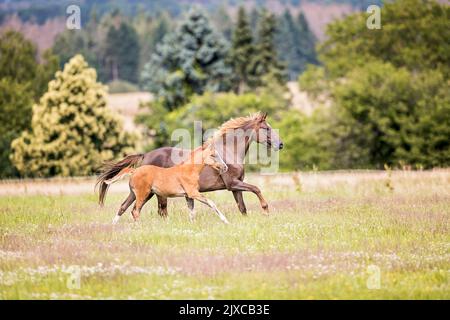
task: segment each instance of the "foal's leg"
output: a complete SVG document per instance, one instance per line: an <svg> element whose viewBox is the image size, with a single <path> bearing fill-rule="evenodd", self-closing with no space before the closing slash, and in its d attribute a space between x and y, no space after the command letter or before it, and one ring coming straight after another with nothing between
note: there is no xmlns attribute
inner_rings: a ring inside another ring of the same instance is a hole
<svg viewBox="0 0 450 320"><path fill-rule="evenodd" d="M191 198L201 202L207 205L215 211L215 212L218 216L225 224L229 224L229 222L226 217L222 214L214 203L214 202L208 199L202 195L201 194L197 194L199 195L190 196Z"/></svg>
<svg viewBox="0 0 450 320"><path fill-rule="evenodd" d="M151 192L146 194L140 195L136 195L136 202L132 212L133 217L135 221L137 221L140 215L141 210L142 208L148 200L150 200L154 194L154 193Z"/></svg>
<svg viewBox="0 0 450 320"><path fill-rule="evenodd" d="M194 205L194 201L193 199L186 196L186 200L188 207L190 211L189 217L191 222L193 222L195 219L196 214L195 211Z"/></svg>
<svg viewBox="0 0 450 320"><path fill-rule="evenodd" d="M122 203L116 215L113 220L113 224L116 224L119 220L121 216L135 200L136 199L135 195L131 190L130 193L126 200Z"/></svg>
<svg viewBox="0 0 450 320"><path fill-rule="evenodd" d="M245 215L247 214L247 210L244 202L243 197L242 191L232 191L233 195L235 200L238 205L238 207L240 211L243 215Z"/></svg>
<svg viewBox="0 0 450 320"><path fill-rule="evenodd" d="M248 191L254 193L258 198L260 202L262 209L268 214L269 212L268 205L261 192L259 188L258 187L247 183L236 179L231 184L231 188L229 188L233 191Z"/></svg>

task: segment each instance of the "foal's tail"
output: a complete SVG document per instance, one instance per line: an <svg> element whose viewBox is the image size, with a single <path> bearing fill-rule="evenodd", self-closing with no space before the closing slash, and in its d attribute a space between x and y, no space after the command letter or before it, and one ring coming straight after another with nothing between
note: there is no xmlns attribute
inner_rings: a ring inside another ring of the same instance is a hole
<svg viewBox="0 0 450 320"><path fill-rule="evenodd" d="M130 155L126 157L122 160L116 163L112 162L107 162L102 166L101 171L96 183L96 186L99 185L99 204L103 205L109 185L119 180L125 176L132 173L133 170L131 168L135 166L144 159L144 154L136 154L134 155Z"/></svg>

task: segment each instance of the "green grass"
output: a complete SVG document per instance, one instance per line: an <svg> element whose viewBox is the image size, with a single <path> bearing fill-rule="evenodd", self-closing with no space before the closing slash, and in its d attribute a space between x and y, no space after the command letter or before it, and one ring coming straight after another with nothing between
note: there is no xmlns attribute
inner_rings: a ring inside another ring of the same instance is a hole
<svg viewBox="0 0 450 320"><path fill-rule="evenodd" d="M450 172L443 171L436 173L394 173L391 179L384 174L349 173L302 175L300 189L289 175L276 179L251 176L250 180L260 186L271 207L271 216L264 216L254 195L244 195L250 213L245 217L238 212L231 193L224 191L207 194L227 216L232 225L224 225L207 207L197 203L197 220L189 223L187 207L182 199L169 201L169 219L162 219L156 213L156 199L152 199L143 210L140 221L134 223L128 211L117 225L111 226L111 220L125 194L109 194L105 208L98 208L94 194L24 195L0 196L0 299L106 299L110 298L163 299L444 299L450 299L449 269L450 265L449 205L450 201ZM80 274L79 288L69 283ZM379 284L379 289L369 289L371 281ZM379 270L379 276L372 273L370 267ZM394 190L385 185L388 178Z"/></svg>

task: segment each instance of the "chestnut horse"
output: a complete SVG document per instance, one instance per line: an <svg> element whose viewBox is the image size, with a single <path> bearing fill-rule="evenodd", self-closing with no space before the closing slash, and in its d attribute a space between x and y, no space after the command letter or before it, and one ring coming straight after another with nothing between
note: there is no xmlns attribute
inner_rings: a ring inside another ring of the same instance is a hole
<svg viewBox="0 0 450 320"><path fill-rule="evenodd" d="M132 213L133 217L135 221L139 218L141 209L150 198L155 194L159 197L180 197L184 196L190 205L190 218L192 222L195 217L193 202L195 200L202 202L212 208L219 217L225 224L229 223L225 216L221 213L214 203L199 192L199 181L200 173L206 165L223 174L229 169L218 153L214 148L212 144L206 144L191 153L187 160L178 165L168 168L163 168L151 165L146 165L130 170L126 170L127 174L132 174L129 184L131 193L135 196L136 200ZM113 220L113 224L117 223L124 211L119 211Z"/></svg>
<svg viewBox="0 0 450 320"><path fill-rule="evenodd" d="M277 134L266 121L267 114L257 113L252 115L229 120L223 124L213 138L216 149L222 156L229 169L226 173L221 174L207 166L202 171L200 175L200 192L206 192L226 189L232 192L241 213L246 214L247 210L244 202L242 192L245 191L254 193L260 201L263 210L268 211L268 204L264 199L259 188L243 181L245 172L244 161L251 143L255 141L277 151L283 148L283 144ZM110 183L120 179L119 174L134 166L151 165L168 168L176 165L173 154L183 159L183 155L189 155L191 151L170 147L163 147L144 154L131 155L116 163L109 163L105 164L96 184L100 186L99 203L103 205ZM163 197L158 197L158 213L162 216L167 216L167 199ZM135 200L134 194L130 193L129 197L123 202L120 211L125 211ZM192 205L188 201L188 206Z"/></svg>

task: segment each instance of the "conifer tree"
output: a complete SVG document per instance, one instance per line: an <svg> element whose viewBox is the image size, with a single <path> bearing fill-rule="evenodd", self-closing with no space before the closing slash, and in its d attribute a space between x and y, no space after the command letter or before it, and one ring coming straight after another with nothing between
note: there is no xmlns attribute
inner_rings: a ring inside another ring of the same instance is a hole
<svg viewBox="0 0 450 320"><path fill-rule="evenodd" d="M315 38L310 30L307 22L303 14L299 13L297 20L293 18L289 10L286 10L283 15L278 18L278 31L276 37L277 51L281 60L285 62L289 77L292 80L297 79L299 74L304 71L308 63L316 64L315 47Z"/></svg>
<svg viewBox="0 0 450 320"><path fill-rule="evenodd" d="M170 111L186 103L193 94L201 94L206 91L220 91L230 88L229 78L232 71L225 61L229 49L223 38L213 30L205 13L196 6L187 13L184 20L175 32L168 34L157 48L156 53L152 55L151 60L146 65L142 74L142 82L147 89L156 95L157 99L162 99L166 108Z"/></svg>
<svg viewBox="0 0 450 320"><path fill-rule="evenodd" d="M134 83L138 83L138 73L140 54L140 46L138 36L134 28L130 25L124 22L123 21L117 29L113 24L109 29L106 38L105 58L110 69L109 79L113 81L121 79Z"/></svg>
<svg viewBox="0 0 450 320"><path fill-rule="evenodd" d="M32 120L31 130L23 132L20 137L13 141L11 160L22 175L36 177L85 175L92 174L102 161L109 160L115 156L120 155L131 146L132 137L123 131L122 122L107 109L105 100L106 90L104 86L96 81L96 70L89 68L82 55L77 55L66 64L63 71L58 71L53 79L49 84L49 89L32 109Z"/></svg>
<svg viewBox="0 0 450 320"><path fill-rule="evenodd" d="M253 38L252 33L244 7L239 7L238 16L236 27L233 34L232 42L232 46L230 54L230 58L236 85L236 90L241 94L249 85L249 81L251 69L250 68L250 63L255 53L255 48L253 42Z"/></svg>
<svg viewBox="0 0 450 320"><path fill-rule="evenodd" d="M251 75L252 73L251 82L252 86L258 86L263 84L263 78L268 77L275 80L280 83L283 83L285 79L284 67L279 60L275 46L276 20L274 15L266 10L263 10L260 15L258 31L258 40L256 46L256 54L255 54L251 64Z"/></svg>

